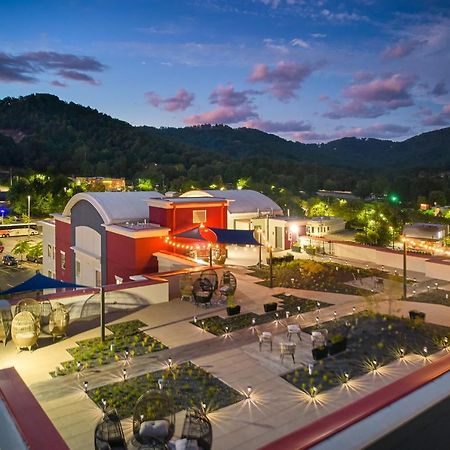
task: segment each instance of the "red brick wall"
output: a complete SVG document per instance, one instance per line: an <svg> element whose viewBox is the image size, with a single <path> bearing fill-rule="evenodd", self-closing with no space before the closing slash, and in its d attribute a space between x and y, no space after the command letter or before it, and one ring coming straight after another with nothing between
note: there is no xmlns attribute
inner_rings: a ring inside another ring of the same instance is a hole
<svg viewBox="0 0 450 450"><path fill-rule="evenodd" d="M200 224L193 224L193 210L206 210L206 220L205 224L207 227L226 228L226 207L220 206L213 206L207 207L197 206L190 208L176 208L174 211L174 224L172 227L172 232L176 234L177 232L187 230L185 229L194 228Z"/></svg>
<svg viewBox="0 0 450 450"><path fill-rule="evenodd" d="M56 248L55 259L56 277L57 279L69 282L74 282L73 275L73 269L72 265L73 257L73 252L70 247L73 245L71 241L71 225L56 219L55 222L55 238ZM65 251L65 270L61 266L61 251Z"/></svg>

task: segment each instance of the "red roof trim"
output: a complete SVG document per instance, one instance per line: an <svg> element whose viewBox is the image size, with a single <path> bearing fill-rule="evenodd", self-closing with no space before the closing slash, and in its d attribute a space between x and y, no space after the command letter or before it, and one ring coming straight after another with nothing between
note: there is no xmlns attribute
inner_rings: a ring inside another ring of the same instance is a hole
<svg viewBox="0 0 450 450"><path fill-rule="evenodd" d="M33 395L15 369L13 367L0 370L0 396L4 402L15 422L19 431L30 450L41 450L45 449L60 450L69 450L69 448L59 433Z"/></svg>
<svg viewBox="0 0 450 450"><path fill-rule="evenodd" d="M447 354L436 361L388 385L332 413L275 441L260 448L260 450L300 450L307 449L319 443L382 409L449 371L450 367L450 354Z"/></svg>

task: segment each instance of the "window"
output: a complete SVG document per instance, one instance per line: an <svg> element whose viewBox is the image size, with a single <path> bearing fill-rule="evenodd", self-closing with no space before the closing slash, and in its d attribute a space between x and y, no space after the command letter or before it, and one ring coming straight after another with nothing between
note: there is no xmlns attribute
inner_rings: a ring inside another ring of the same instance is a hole
<svg viewBox="0 0 450 450"><path fill-rule="evenodd" d="M76 277L79 277L80 275L81 269L81 265L79 260L77 260L76 263Z"/></svg>
<svg viewBox="0 0 450 450"><path fill-rule="evenodd" d="M96 287L101 287L102 284L101 273L99 270L96 270L95 273L95 283Z"/></svg>
<svg viewBox="0 0 450 450"><path fill-rule="evenodd" d="M47 252L47 256L50 257L52 257L52 245L50 244L48 244Z"/></svg>
<svg viewBox="0 0 450 450"><path fill-rule="evenodd" d="M64 251L60 251L61 261L61 269L65 270L66 266L66 255Z"/></svg>
<svg viewBox="0 0 450 450"><path fill-rule="evenodd" d="M193 223L202 223L206 222L206 210L194 210L193 213Z"/></svg>

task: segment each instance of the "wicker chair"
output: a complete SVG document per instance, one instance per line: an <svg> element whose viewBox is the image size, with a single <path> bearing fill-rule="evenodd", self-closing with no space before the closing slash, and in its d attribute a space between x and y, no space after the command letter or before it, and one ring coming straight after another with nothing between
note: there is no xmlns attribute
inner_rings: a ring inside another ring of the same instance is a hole
<svg viewBox="0 0 450 450"><path fill-rule="evenodd" d="M166 393L160 390L150 390L143 394L136 403L133 415L133 435L138 444L144 444L147 446L151 445L156 446L148 448L165 448L160 445L164 445L172 438L175 428L175 416L173 403Z"/></svg>
<svg viewBox="0 0 450 450"><path fill-rule="evenodd" d="M200 277L204 279L208 279L212 286L212 291L217 291L219 279L218 281L218 276L215 270L211 269L206 269L201 272Z"/></svg>
<svg viewBox="0 0 450 450"><path fill-rule="evenodd" d="M195 440L198 446L204 450L210 450L212 446L212 427L210 421L204 413L195 409L188 409L186 413L181 439Z"/></svg>
<svg viewBox="0 0 450 450"><path fill-rule="evenodd" d="M56 308L52 310L49 320L49 333L53 336L53 340L58 337L67 337L67 330L69 323L69 318L70 320L69 314L67 310L64 305L58 303Z"/></svg>
<svg viewBox="0 0 450 450"><path fill-rule="evenodd" d="M3 341L4 345L6 345L9 334L10 334L12 318L10 306L8 302L4 300L0 300L2 304L0 308L0 341Z"/></svg>
<svg viewBox="0 0 450 450"><path fill-rule="evenodd" d="M22 300L17 304L15 312L17 315L19 312L26 311L31 312L34 316L34 317L40 321L41 315L41 303L31 298L27 298Z"/></svg>
<svg viewBox="0 0 450 450"><path fill-rule="evenodd" d="M40 321L41 325L48 325L49 323L50 316L52 311L52 306L50 302L51 301L45 300L40 302L41 310L40 317Z"/></svg>
<svg viewBox="0 0 450 450"><path fill-rule="evenodd" d="M185 273L180 278L179 283L181 298L181 300L193 301L193 281L191 273Z"/></svg>
<svg viewBox="0 0 450 450"><path fill-rule="evenodd" d="M97 424L94 435L94 444L96 450L104 450L108 449L121 450L127 450L127 446L122 426L116 410L115 409L107 411L101 421Z"/></svg>
<svg viewBox="0 0 450 450"><path fill-rule="evenodd" d="M211 305L211 301L213 294L214 289L211 283L208 278L203 278L199 277L201 278L196 279L193 286L193 294L196 305L202 305L206 306L207 304Z"/></svg>
<svg viewBox="0 0 450 450"><path fill-rule="evenodd" d="M222 276L222 277L219 290L221 295L221 297L224 297L227 301L228 299L232 300L236 290L237 286L237 281L235 276L229 271L225 271Z"/></svg>
<svg viewBox="0 0 450 450"><path fill-rule="evenodd" d="M22 311L15 315L12 321L11 332L13 341L18 349L25 348L31 349L37 342L40 331L39 325L35 317L31 312L27 311Z"/></svg>

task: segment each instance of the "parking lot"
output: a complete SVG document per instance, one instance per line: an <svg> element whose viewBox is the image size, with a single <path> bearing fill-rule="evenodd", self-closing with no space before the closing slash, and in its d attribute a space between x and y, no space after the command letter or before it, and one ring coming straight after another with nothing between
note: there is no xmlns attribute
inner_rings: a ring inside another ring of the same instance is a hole
<svg viewBox="0 0 450 450"><path fill-rule="evenodd" d="M26 261L19 261L19 266L8 267L0 262L0 291L8 289L29 278L36 273L36 270L42 270L42 264L37 264ZM24 237L17 237L1 238L2 244L5 247L3 253L0 254L0 260L3 255L12 254L11 251L18 241L30 239L29 240L34 242L38 242L43 238L40 236L26 236Z"/></svg>

